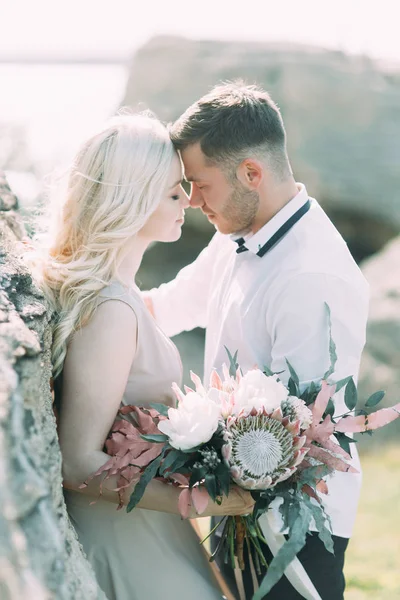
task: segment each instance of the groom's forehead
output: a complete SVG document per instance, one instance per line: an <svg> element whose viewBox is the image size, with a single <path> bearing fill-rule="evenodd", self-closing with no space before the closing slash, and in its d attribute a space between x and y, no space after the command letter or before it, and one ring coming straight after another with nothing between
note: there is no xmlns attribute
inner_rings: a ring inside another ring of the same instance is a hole
<svg viewBox="0 0 400 600"><path fill-rule="evenodd" d="M188 181L195 181L199 179L203 174L206 169L207 165L204 155L201 149L200 144L196 143L187 147L181 151L181 155L184 167L185 172L185 176Z"/></svg>

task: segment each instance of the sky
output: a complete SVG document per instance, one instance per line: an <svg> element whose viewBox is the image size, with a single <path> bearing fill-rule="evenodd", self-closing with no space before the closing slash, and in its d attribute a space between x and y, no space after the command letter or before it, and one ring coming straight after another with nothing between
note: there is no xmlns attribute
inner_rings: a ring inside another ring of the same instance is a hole
<svg viewBox="0 0 400 600"><path fill-rule="evenodd" d="M37 55L78 57L115 56L126 58L138 47L157 34L180 35L196 39L226 39L297 42L339 49L347 52L365 54L372 57L400 62L400 39L399 30L400 0L135 0L0 0L0 58Z"/></svg>

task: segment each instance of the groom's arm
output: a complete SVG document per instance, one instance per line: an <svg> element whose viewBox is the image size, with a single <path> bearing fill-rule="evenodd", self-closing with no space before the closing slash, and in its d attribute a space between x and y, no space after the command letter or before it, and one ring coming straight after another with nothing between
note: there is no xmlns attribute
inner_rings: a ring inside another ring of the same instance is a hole
<svg viewBox="0 0 400 600"><path fill-rule="evenodd" d="M269 305L267 311L267 326L273 340L271 369L275 372L286 371L281 376L285 382L289 376L285 358L290 362L299 376L301 390L307 387L311 381L321 380L330 365L329 352L329 326L325 302L329 305L331 312L332 338L336 345L337 361L335 372L331 378L336 381L351 374L357 380L361 355L365 343L366 327L368 312L368 284L361 275L354 281L349 281L333 275L320 273L307 273L296 276L286 283ZM335 397L337 413L345 407L340 393Z"/></svg>
<svg viewBox="0 0 400 600"><path fill-rule="evenodd" d="M220 241L221 235L217 233L193 263L183 268L173 280L149 291L143 292L145 302L160 326L168 336L173 336L185 330L190 330L196 327L207 327L207 307L214 262Z"/></svg>

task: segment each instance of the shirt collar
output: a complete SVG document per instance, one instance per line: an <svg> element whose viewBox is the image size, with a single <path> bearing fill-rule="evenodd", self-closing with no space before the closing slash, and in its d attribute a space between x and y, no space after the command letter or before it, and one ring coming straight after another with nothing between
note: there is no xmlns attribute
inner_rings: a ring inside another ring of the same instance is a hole
<svg viewBox="0 0 400 600"><path fill-rule="evenodd" d="M308 194L305 186L301 183L296 183L299 191L297 195L289 202L271 219L259 230L254 234L250 233L246 235L241 235L238 233L231 235L231 239L238 243L238 239L244 240L240 244L244 244L249 251L255 254L259 251L287 220L291 218L308 200Z"/></svg>

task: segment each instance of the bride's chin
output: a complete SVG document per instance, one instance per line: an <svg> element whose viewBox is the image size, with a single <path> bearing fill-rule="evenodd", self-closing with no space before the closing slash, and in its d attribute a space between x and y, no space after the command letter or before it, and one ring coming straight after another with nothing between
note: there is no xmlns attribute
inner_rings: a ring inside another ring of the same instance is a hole
<svg viewBox="0 0 400 600"><path fill-rule="evenodd" d="M174 242L180 239L180 238L182 234L182 229L180 226L179 229L176 229L173 231L168 235L166 235L164 239L158 241L169 242Z"/></svg>

